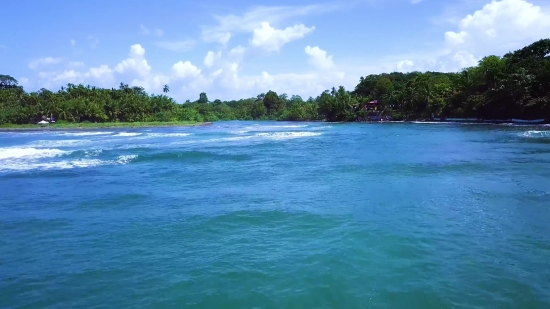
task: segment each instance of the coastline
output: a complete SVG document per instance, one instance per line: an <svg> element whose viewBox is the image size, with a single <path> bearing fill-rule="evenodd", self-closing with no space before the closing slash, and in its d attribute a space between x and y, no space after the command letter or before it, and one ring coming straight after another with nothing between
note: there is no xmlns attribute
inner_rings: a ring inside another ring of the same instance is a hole
<svg viewBox="0 0 550 309"><path fill-rule="evenodd" d="M93 130L109 128L144 128L167 127L178 127L201 126L211 125L211 122L193 122L184 121L180 122L121 122L91 123L76 123L50 124L42 127L38 125L34 124L0 126L0 132L34 131L53 131L76 130Z"/></svg>

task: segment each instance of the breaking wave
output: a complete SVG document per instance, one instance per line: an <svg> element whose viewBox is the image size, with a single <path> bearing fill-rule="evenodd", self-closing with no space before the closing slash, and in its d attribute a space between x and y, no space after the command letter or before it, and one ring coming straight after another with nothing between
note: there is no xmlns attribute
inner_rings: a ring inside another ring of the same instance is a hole
<svg viewBox="0 0 550 309"><path fill-rule="evenodd" d="M30 143L29 146L36 147L65 147L78 146L88 144L92 141L84 139L80 139L82 140L40 140Z"/></svg>
<svg viewBox="0 0 550 309"><path fill-rule="evenodd" d="M115 137L128 137L139 136L143 134L141 133L134 133L126 132L123 132L113 135Z"/></svg>
<svg viewBox="0 0 550 309"><path fill-rule="evenodd" d="M520 134L520 136L526 137L529 138L550 138L550 131L540 131L530 130L532 131L527 131Z"/></svg>
<svg viewBox="0 0 550 309"><path fill-rule="evenodd" d="M237 136L229 137L223 137L210 139L200 140L194 140L188 141L176 142L170 143L173 145L177 145L197 143L206 143L229 142L242 141L247 140L256 141L275 140L277 141L295 139L309 137L313 137L322 135L322 132L316 132L302 131L300 132L273 132L257 133L250 135Z"/></svg>
<svg viewBox="0 0 550 309"><path fill-rule="evenodd" d="M65 151L57 149L48 149L26 148L0 148L0 166L4 160L11 159L31 159L48 158L60 156L71 153L69 151Z"/></svg>
<svg viewBox="0 0 550 309"><path fill-rule="evenodd" d="M186 137L192 135L189 133L147 133L146 137Z"/></svg>

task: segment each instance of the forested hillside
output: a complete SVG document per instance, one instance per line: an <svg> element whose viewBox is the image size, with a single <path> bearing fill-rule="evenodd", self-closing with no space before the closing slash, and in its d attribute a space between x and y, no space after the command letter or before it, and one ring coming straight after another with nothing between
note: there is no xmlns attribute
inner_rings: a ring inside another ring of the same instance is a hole
<svg viewBox="0 0 550 309"><path fill-rule="evenodd" d="M12 76L0 74L0 124L20 124L35 123L47 115L62 121L75 122L200 121L268 119L291 120L356 121L365 117L364 103L377 99L382 114L398 120L429 119L433 114L437 117L460 117L490 119L508 119L512 118L529 119L550 118L550 39L543 39L521 49L502 56L488 56L479 61L477 66L464 69L457 73L418 72L369 75L361 78L354 90L346 90L342 86L325 91L316 97L305 100L299 96L290 96L269 91L256 97L223 102L219 100L210 101L205 93L201 93L197 101L177 102L168 96L169 90L168 84L164 88L164 95L147 94L142 87L131 87L123 83L116 89L105 89L89 86L68 84L57 91L42 89L36 92L26 92Z"/></svg>

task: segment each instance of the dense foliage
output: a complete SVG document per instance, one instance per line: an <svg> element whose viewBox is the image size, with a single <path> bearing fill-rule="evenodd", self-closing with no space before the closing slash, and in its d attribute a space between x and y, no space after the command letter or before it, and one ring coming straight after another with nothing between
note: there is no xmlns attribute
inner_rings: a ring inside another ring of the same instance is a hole
<svg viewBox="0 0 550 309"><path fill-rule="evenodd" d="M379 102L378 112L394 119L427 119L433 117L461 117L491 119L507 119L514 118L527 119L550 118L550 39L544 39L522 49L507 54L502 57L489 56L482 59L477 66L466 68L458 73L421 72L380 74L362 77L353 91L348 91L343 87L333 88L305 101L299 96L279 95L272 91L251 98L224 102L217 100L210 102L206 94L201 92L197 101L178 104L166 95L170 87L164 86L164 95L149 95L140 87L130 87L122 82L118 89L104 89L87 86L69 84L56 92L45 89L29 93L25 92L15 79L7 75L0 75L0 123L24 124L35 123L46 116L69 122L199 121L269 119L296 120L354 121L364 119L369 112L363 108L365 103L375 99Z"/></svg>

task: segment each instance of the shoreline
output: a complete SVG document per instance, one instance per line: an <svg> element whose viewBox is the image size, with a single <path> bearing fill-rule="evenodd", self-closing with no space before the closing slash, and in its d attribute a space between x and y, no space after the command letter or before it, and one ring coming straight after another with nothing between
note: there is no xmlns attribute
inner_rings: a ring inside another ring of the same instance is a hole
<svg viewBox="0 0 550 309"><path fill-rule="evenodd" d="M211 125L213 122L122 122L120 123L76 123L54 124L42 126L30 124L7 126L0 126L0 132L36 131L56 131L79 130L94 130L111 128L109 129L132 128L146 128L169 127L185 127L204 126Z"/></svg>

